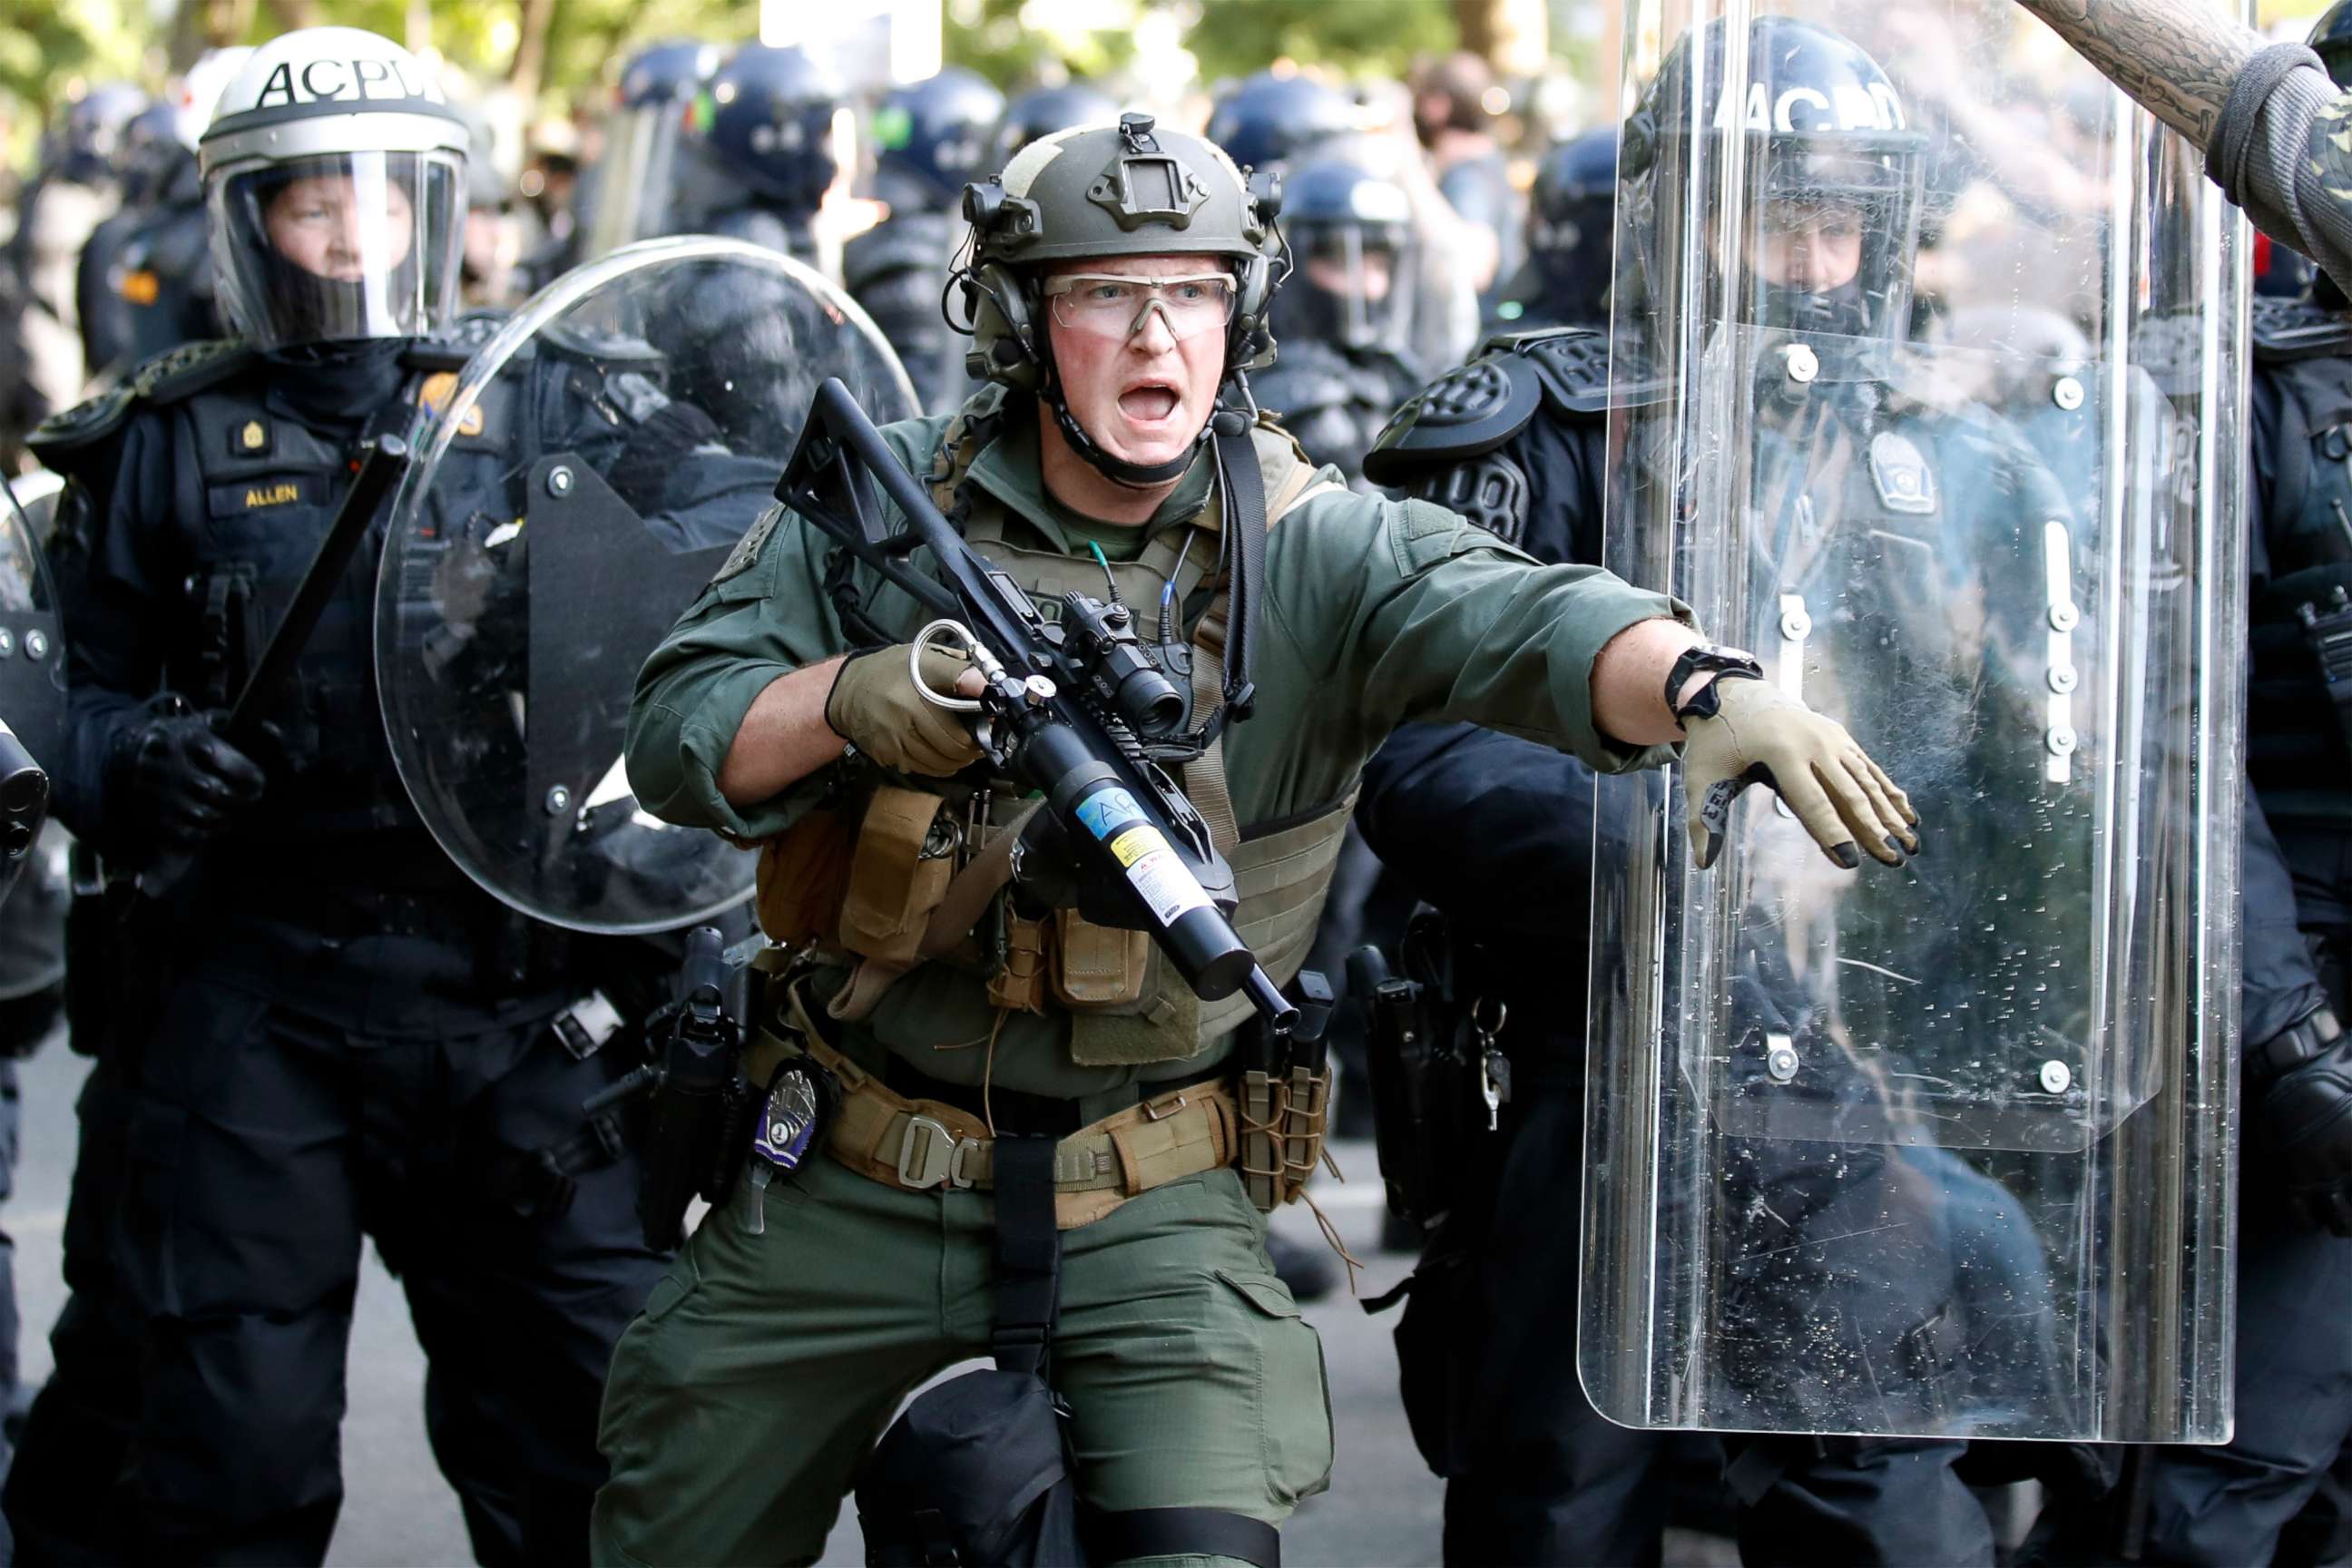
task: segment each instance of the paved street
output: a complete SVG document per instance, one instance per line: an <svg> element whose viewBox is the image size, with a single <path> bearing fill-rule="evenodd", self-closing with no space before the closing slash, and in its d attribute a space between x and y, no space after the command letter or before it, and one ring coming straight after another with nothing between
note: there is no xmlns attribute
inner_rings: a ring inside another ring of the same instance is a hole
<svg viewBox="0 0 2352 1568"><path fill-rule="evenodd" d="M1344 1294L1307 1310L1324 1336L1339 1447L1332 1490L1304 1507L1286 1534L1285 1561L1304 1565L1410 1564L1437 1562L1441 1488L1414 1453L1396 1396L1390 1317L1370 1320ZM397 1286L370 1257L360 1295L350 1369L350 1409L342 1440L348 1495L330 1563L388 1568L462 1563L470 1560L457 1506L430 1459L420 1417L423 1365ZM16 1198L5 1209L5 1223L17 1242L27 1377L45 1378L50 1363L45 1335L61 1302L60 1236L72 1155L72 1100L87 1064L68 1052L59 1037L29 1064L24 1079L25 1142ZM1361 1286L1367 1297L1385 1289L1405 1273L1405 1260L1375 1253L1379 1192L1369 1145L1344 1145L1338 1158L1352 1179L1345 1187L1318 1184L1318 1194L1360 1256L1371 1261ZM852 1568L863 1559L855 1520L845 1512L823 1560L831 1568ZM1729 1562L1719 1542L1685 1536L1673 1558L1684 1565ZM1277 1219L1303 1239L1316 1237L1312 1215L1297 1207Z"/></svg>

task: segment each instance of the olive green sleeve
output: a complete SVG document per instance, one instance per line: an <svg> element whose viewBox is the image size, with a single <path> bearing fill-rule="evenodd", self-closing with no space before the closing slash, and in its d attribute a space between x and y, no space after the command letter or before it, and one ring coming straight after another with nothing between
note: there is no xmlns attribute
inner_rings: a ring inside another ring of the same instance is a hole
<svg viewBox="0 0 2352 1568"><path fill-rule="evenodd" d="M632 789L646 810L671 823L712 828L748 841L771 837L790 826L821 790L823 773L766 802L737 808L723 798L716 781L744 717L761 692L779 677L845 651L846 643L823 591L823 536L779 505L770 509L648 658L639 674L628 721L625 757Z"/></svg>
<svg viewBox="0 0 2352 1568"><path fill-rule="evenodd" d="M1623 747L1596 731L1591 710L1591 671L1601 647L1633 623L1659 616L1691 621L1687 609L1665 595L1639 590L1598 567L1542 564L1443 508L1421 500L1391 501L1350 495L1314 501L1283 520L1268 542L1269 621L1282 645L1261 650L1309 670L1325 697L1300 709L1353 727L1352 743L1368 752L1399 724L1420 721L1468 721L1549 745L1606 773L1662 765L1673 759L1671 747Z"/></svg>

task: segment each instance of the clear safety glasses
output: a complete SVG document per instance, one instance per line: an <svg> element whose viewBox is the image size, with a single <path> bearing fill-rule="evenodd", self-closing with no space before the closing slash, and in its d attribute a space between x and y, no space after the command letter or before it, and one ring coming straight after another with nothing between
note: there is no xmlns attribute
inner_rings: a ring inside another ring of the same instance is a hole
<svg viewBox="0 0 2352 1568"><path fill-rule="evenodd" d="M1156 310L1179 342L1226 325L1234 315L1236 291L1233 277L1221 273L1150 279L1073 273L1046 280L1041 289L1061 326L1120 340L1142 330L1147 315Z"/></svg>

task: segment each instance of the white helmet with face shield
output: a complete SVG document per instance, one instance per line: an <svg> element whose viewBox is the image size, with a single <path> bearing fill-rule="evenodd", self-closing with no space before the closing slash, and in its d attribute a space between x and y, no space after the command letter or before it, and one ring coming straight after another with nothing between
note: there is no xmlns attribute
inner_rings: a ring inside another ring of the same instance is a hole
<svg viewBox="0 0 2352 1568"><path fill-rule="evenodd" d="M467 130L430 71L400 46L362 29L320 26L292 32L257 48L226 90L199 147L220 300L236 330L262 350L317 342L429 336L449 324L456 312L466 197Z"/></svg>

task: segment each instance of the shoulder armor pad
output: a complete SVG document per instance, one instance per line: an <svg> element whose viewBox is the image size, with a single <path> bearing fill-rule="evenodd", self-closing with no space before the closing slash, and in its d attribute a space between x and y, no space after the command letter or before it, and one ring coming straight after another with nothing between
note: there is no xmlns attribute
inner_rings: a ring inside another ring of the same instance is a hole
<svg viewBox="0 0 2352 1568"><path fill-rule="evenodd" d="M404 363L413 368L429 371L455 371L462 368L510 320L510 312L483 309L462 315L446 331L434 338L416 340L403 355Z"/></svg>
<svg viewBox="0 0 2352 1568"><path fill-rule="evenodd" d="M1548 399L1563 413L1604 415L1609 404L1611 340L1605 332L1587 328L1562 327L1489 337L1484 352L1518 353L1534 364Z"/></svg>
<svg viewBox="0 0 2352 1568"><path fill-rule="evenodd" d="M1486 353L1444 374L1399 408L1377 438L1363 465L1366 476L1378 485L1402 486L1423 467L1451 464L1496 449L1527 425L1545 399L1542 381L1534 364L1522 353L1506 352Z"/></svg>
<svg viewBox="0 0 2352 1568"><path fill-rule="evenodd" d="M29 448L46 462L51 455L68 453L105 438L120 428L139 404L170 405L188 398L236 374L253 361L257 353L240 340L215 340L182 344L140 364L113 388L44 421L26 442Z"/></svg>
<svg viewBox="0 0 2352 1568"><path fill-rule="evenodd" d="M2258 296L2252 302L2251 337L2257 362L2278 363L2352 353L2352 315L2326 310L2308 298L2286 299Z"/></svg>

